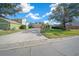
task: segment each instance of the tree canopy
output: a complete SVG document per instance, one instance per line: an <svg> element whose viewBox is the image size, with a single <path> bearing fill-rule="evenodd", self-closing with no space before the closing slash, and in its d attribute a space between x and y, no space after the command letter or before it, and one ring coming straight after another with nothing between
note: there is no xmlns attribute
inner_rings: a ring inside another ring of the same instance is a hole
<svg viewBox="0 0 79 59"><path fill-rule="evenodd" d="M17 3L0 3L0 17L5 17L7 15L12 15L20 11L21 11L21 7L18 6L21 4Z"/></svg>
<svg viewBox="0 0 79 59"><path fill-rule="evenodd" d="M79 16L79 4L77 3L60 3L62 4L58 4L54 10L53 9L51 16L50 14L49 19L52 19L50 20L54 19L61 22L63 26L64 29L66 29L66 23L71 23L73 21L73 17L75 17Z"/></svg>

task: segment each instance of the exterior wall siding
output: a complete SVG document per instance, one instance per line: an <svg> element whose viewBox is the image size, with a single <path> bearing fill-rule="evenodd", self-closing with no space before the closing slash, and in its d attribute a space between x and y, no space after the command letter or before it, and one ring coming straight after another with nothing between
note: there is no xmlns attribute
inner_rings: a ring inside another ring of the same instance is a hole
<svg viewBox="0 0 79 59"><path fill-rule="evenodd" d="M10 23L0 18L0 29L7 30L10 28Z"/></svg>
<svg viewBox="0 0 79 59"><path fill-rule="evenodd" d="M79 29L79 26L65 26L69 29Z"/></svg>
<svg viewBox="0 0 79 59"><path fill-rule="evenodd" d="M15 30L20 29L18 28L22 25L21 24L17 23L11 23L7 21L2 18L0 18L0 29L3 30L10 30L14 29Z"/></svg>
<svg viewBox="0 0 79 59"><path fill-rule="evenodd" d="M22 24L10 24L10 29L16 30L14 29L18 30L21 25Z"/></svg>

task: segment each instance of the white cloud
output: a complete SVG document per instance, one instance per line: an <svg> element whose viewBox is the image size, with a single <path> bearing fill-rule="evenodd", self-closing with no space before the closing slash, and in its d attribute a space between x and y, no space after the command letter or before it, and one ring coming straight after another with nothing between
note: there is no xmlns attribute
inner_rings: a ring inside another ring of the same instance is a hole
<svg viewBox="0 0 79 59"><path fill-rule="evenodd" d="M30 10L34 9L34 6L29 5L31 4L25 3L21 3L22 8L22 12L26 13L32 11Z"/></svg>
<svg viewBox="0 0 79 59"><path fill-rule="evenodd" d="M41 19L41 18L38 13L34 14L32 13L28 13L30 14L26 15L26 17L31 17L33 19Z"/></svg>
<svg viewBox="0 0 79 59"><path fill-rule="evenodd" d="M45 17L50 15L52 13L50 12L49 12L45 14L41 17Z"/></svg>
<svg viewBox="0 0 79 59"><path fill-rule="evenodd" d="M49 16L52 12L52 10L54 10L58 4L53 4L49 5L50 9L50 12L48 12L41 17L44 17Z"/></svg>
<svg viewBox="0 0 79 59"><path fill-rule="evenodd" d="M51 8L50 11L54 10L58 4L51 4L49 7Z"/></svg>
<svg viewBox="0 0 79 59"><path fill-rule="evenodd" d="M44 23L45 24L49 23L49 21L47 20L45 20Z"/></svg>

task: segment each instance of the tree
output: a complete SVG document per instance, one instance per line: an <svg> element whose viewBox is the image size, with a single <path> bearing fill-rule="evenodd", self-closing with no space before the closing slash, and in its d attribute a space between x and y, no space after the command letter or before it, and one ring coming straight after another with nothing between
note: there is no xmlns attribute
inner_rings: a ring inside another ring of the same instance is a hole
<svg viewBox="0 0 79 59"><path fill-rule="evenodd" d="M63 26L63 29L66 30L66 23L70 23L69 24L73 21L73 17L79 16L79 4L75 3L74 4L70 3L61 3L60 5L59 3L55 10L52 11L53 17L52 15L50 19L54 19L58 21L60 21Z"/></svg>
<svg viewBox="0 0 79 59"><path fill-rule="evenodd" d="M21 11L21 7L19 7L20 4L19 3L0 3L0 17L5 17L6 15L12 15L18 12ZM18 6L18 7L17 7Z"/></svg>

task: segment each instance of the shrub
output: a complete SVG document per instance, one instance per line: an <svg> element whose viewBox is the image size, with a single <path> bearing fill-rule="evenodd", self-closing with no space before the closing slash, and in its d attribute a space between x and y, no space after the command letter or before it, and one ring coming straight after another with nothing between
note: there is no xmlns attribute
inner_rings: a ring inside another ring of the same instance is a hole
<svg viewBox="0 0 79 59"><path fill-rule="evenodd" d="M29 28L32 28L32 26L29 26Z"/></svg>
<svg viewBox="0 0 79 59"><path fill-rule="evenodd" d="M26 25L22 25L18 28L22 29L26 29Z"/></svg>

